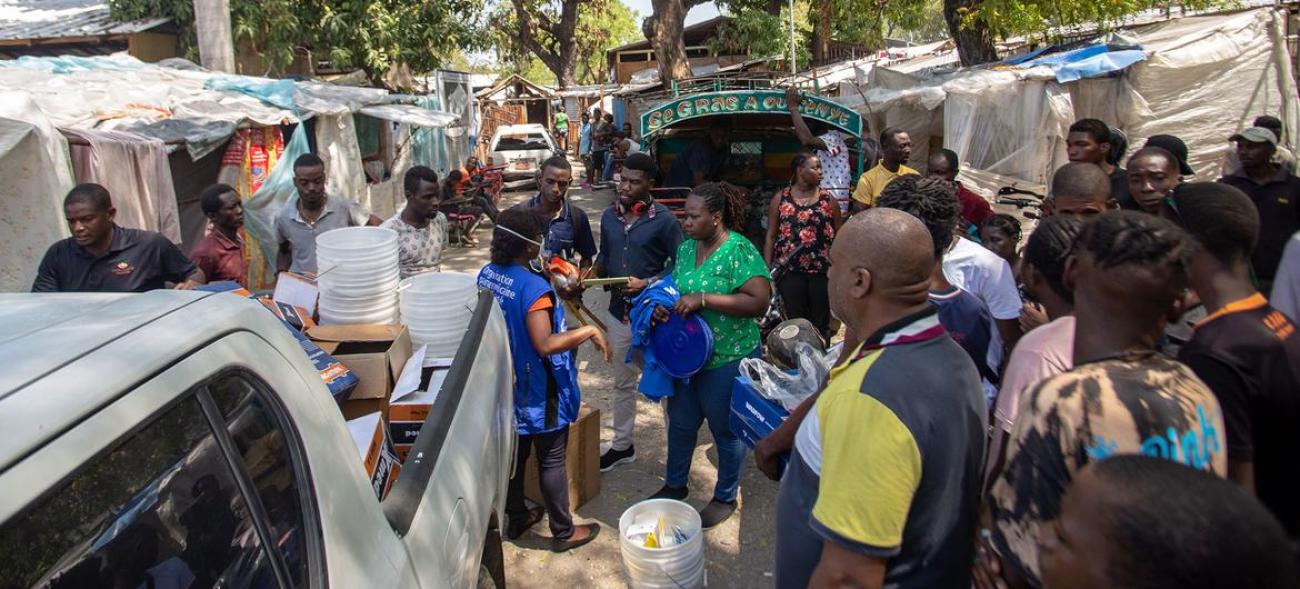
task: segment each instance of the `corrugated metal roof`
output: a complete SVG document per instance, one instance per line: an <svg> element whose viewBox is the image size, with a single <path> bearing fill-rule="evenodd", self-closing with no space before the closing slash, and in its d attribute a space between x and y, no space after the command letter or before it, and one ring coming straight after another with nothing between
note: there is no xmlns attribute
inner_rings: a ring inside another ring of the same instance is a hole
<svg viewBox="0 0 1300 589"><path fill-rule="evenodd" d="M100 0L0 0L0 40L36 40L96 36L124 35L148 30L171 21L166 18L156 18L131 21L120 21L112 19L107 3Z"/></svg>

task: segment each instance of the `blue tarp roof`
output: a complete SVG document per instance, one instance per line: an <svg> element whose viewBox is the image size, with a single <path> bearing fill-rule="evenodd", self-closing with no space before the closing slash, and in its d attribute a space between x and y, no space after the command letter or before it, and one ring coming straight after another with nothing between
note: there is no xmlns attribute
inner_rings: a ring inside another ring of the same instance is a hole
<svg viewBox="0 0 1300 589"><path fill-rule="evenodd" d="M1026 69L1043 66L1052 69L1058 82L1064 83L1086 78L1099 77L1122 70L1145 59L1145 53L1141 46L1113 46L1103 43L1098 43L1067 51L1052 52L1060 47L1049 47L1004 60L1003 64Z"/></svg>

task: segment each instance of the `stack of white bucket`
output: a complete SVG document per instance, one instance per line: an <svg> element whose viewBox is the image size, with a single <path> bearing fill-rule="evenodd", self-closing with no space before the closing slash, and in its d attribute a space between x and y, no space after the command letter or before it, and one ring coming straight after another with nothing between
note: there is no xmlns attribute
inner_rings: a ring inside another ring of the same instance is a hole
<svg viewBox="0 0 1300 589"><path fill-rule="evenodd" d="M428 345L427 358L450 358L454 356L467 328L475 306L477 294L476 279L472 275L453 272L436 272L419 275L403 280L399 288L401 316L408 329L414 346Z"/></svg>
<svg viewBox="0 0 1300 589"><path fill-rule="evenodd" d="M393 230L375 227L349 227L328 231L317 236L316 243L319 295L319 313L322 324L391 324L399 322L397 289L399 282L398 255L398 236Z"/></svg>

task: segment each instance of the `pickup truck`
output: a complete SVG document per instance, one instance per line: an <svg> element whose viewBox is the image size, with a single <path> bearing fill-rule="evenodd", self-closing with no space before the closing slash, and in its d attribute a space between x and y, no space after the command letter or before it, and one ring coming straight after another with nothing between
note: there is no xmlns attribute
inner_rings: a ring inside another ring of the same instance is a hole
<svg viewBox="0 0 1300 589"><path fill-rule="evenodd" d="M157 291L130 295L80 294L0 295L0 587L231 588L491 587L504 585L500 530L515 444L508 342L501 312L489 294L481 294L446 381L393 488L382 502L378 499L338 407L292 333L257 302L227 294Z"/></svg>

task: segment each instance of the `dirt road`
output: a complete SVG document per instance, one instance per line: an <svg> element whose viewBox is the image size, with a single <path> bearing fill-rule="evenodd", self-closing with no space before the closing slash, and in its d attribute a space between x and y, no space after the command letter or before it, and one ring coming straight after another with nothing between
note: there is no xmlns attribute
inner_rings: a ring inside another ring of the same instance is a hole
<svg viewBox="0 0 1300 589"><path fill-rule="evenodd" d="M617 534L618 519L624 510L663 486L666 442L662 408L643 399L638 405L635 439L636 461L603 474L601 494L574 513L578 523L599 522L603 528L599 537L588 545L560 555L549 552L549 530L545 521L516 541L505 543L508 584L512 587L528 588L583 587L625 587ZM776 483L767 480L752 464L752 455L748 455L741 486L740 508L729 521L705 533L708 583L712 587L764 587L772 585ZM603 450L611 438L610 399L613 373L591 346L584 346L579 353L580 383L584 402L601 411ZM689 503L700 508L709 501L716 476L716 453L707 427L702 427L691 473ZM491 230L489 226L479 231L480 247L470 249L452 248L444 257L444 270L476 273L487 261ZM575 189L570 191L571 202L589 213L594 231L599 231L599 216L614 198L613 190L590 191ZM608 294L595 291L586 293L586 304L598 313L608 304ZM525 193L510 193L502 208L532 196Z"/></svg>

